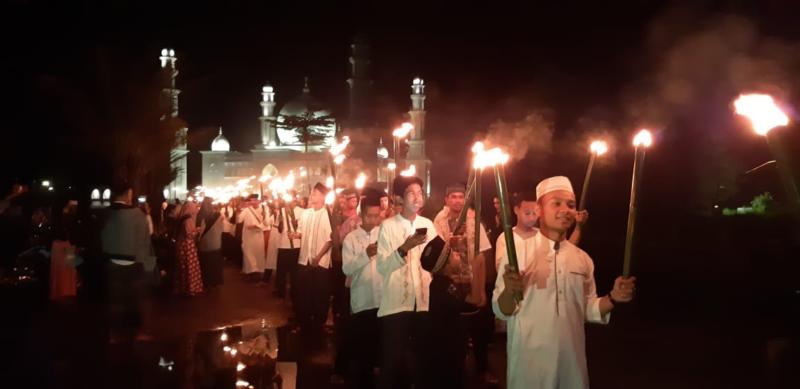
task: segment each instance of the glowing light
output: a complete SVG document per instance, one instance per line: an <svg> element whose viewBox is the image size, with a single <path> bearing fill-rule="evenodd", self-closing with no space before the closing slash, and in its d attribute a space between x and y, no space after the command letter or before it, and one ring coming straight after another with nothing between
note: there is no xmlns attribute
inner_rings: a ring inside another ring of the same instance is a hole
<svg viewBox="0 0 800 389"><path fill-rule="evenodd" d="M103 192L102 195L102 199L105 201L110 200L111 196L111 192L110 189L106 188Z"/></svg>
<svg viewBox="0 0 800 389"><path fill-rule="evenodd" d="M223 351L227 353L231 351L232 349L232 348L228 346L224 346L223 349Z"/></svg>
<svg viewBox="0 0 800 389"><path fill-rule="evenodd" d="M165 48L161 50L161 55L163 56L167 56L169 53L168 49Z"/></svg>
<svg viewBox="0 0 800 389"><path fill-rule="evenodd" d="M398 138L403 138L407 136L414 127L411 123L406 122L401 125L402 126L398 128L393 131L393 136L397 137Z"/></svg>
<svg viewBox="0 0 800 389"><path fill-rule="evenodd" d="M236 386L239 387L247 387L250 385L249 382L248 382L244 380L237 380L236 382Z"/></svg>
<svg viewBox="0 0 800 389"><path fill-rule="evenodd" d="M608 151L608 147L606 142L605 141L597 140L598 141L593 141L590 146L590 152L591 152L599 156L604 154Z"/></svg>
<svg viewBox="0 0 800 389"><path fill-rule="evenodd" d="M403 176L414 176L416 173L416 169L415 165L411 164L410 164L407 169L400 172L400 175Z"/></svg>
<svg viewBox="0 0 800 389"><path fill-rule="evenodd" d="M349 136L343 136L341 142L337 142L334 138L334 142L332 146L329 151L334 157L341 155L342 152L346 149L350 142L350 140Z"/></svg>
<svg viewBox="0 0 800 389"><path fill-rule="evenodd" d="M164 198L164 199L168 199L169 197L169 191L168 189L164 189L162 192L162 194Z"/></svg>
<svg viewBox="0 0 800 389"><path fill-rule="evenodd" d="M51 186L51 182L48 180L43 180L41 184L44 187L49 187Z"/></svg>
<svg viewBox="0 0 800 389"><path fill-rule="evenodd" d="M175 51L172 49L170 49L169 52L169 56L174 57L175 55Z"/></svg>
<svg viewBox="0 0 800 389"><path fill-rule="evenodd" d="M497 147L487 150L482 142L476 142L472 148L474 154L473 161L473 168L477 169L481 169L507 163L510 157L499 148Z"/></svg>
<svg viewBox="0 0 800 389"><path fill-rule="evenodd" d="M100 200L100 193L99 189L93 189L91 193L90 198L92 200Z"/></svg>
<svg viewBox="0 0 800 389"><path fill-rule="evenodd" d="M224 342L228 341L229 338L227 333L225 332L223 332L220 337L220 340Z"/></svg>
<svg viewBox="0 0 800 389"><path fill-rule="evenodd" d="M238 362L237 365L236 370L240 372L244 370L246 367L246 365L241 362Z"/></svg>
<svg viewBox="0 0 800 389"><path fill-rule="evenodd" d="M764 94L749 94L739 96L734 103L735 110L737 114L747 117L750 121L754 131L759 135L765 136L770 130L776 127L788 125L789 121L787 116L777 105L771 96Z"/></svg>
<svg viewBox="0 0 800 389"><path fill-rule="evenodd" d="M364 188L366 183L367 177L362 171L358 176L355 181L355 187L360 190Z"/></svg>
<svg viewBox="0 0 800 389"><path fill-rule="evenodd" d="M637 147L639 146L650 147L653 141L651 133L647 129L643 129L638 132L633 141L633 145Z"/></svg>
<svg viewBox="0 0 800 389"><path fill-rule="evenodd" d="M300 172L300 177L306 177L308 175L307 172L308 171L302 170Z"/></svg>
<svg viewBox="0 0 800 389"><path fill-rule="evenodd" d="M272 177L269 175L263 175L259 178L259 182L263 183L269 180Z"/></svg>
<svg viewBox="0 0 800 389"><path fill-rule="evenodd" d="M334 184L334 178L331 176L326 177L325 186L329 188L333 188Z"/></svg>
<svg viewBox="0 0 800 389"><path fill-rule="evenodd" d="M326 195L324 201L326 205L333 205L335 201L336 195L335 191L329 191Z"/></svg>
<svg viewBox="0 0 800 389"><path fill-rule="evenodd" d="M238 350L233 348L230 351L230 355L232 356L236 356L238 352Z"/></svg>
<svg viewBox="0 0 800 389"><path fill-rule="evenodd" d="M397 167L396 163L392 162L391 162L387 164L387 168L390 170L394 171Z"/></svg>
<svg viewBox="0 0 800 389"><path fill-rule="evenodd" d="M262 92L266 93L270 93L274 92L274 88L272 86L268 85L262 87Z"/></svg>

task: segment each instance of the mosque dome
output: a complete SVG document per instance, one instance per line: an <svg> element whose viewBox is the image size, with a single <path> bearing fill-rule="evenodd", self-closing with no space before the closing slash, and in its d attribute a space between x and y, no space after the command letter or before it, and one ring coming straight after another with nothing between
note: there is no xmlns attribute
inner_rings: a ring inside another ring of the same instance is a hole
<svg viewBox="0 0 800 389"><path fill-rule="evenodd" d="M220 127L218 136L212 141L211 146L211 151L215 151L230 152L230 144L224 136L222 132L222 128Z"/></svg>
<svg viewBox="0 0 800 389"><path fill-rule="evenodd" d="M306 78L304 87L301 95L291 100L284 104L280 111L277 119L279 123L284 122L286 117L290 116L295 117L301 117L310 114L317 118L331 116L331 111L311 95L308 83L308 78ZM279 124L277 130L278 136L282 145L298 145L302 144L297 135L294 129L284 127ZM331 120L331 124L323 126L312 126L311 129L315 132L325 134L325 139L322 143L329 146L335 134L335 121Z"/></svg>

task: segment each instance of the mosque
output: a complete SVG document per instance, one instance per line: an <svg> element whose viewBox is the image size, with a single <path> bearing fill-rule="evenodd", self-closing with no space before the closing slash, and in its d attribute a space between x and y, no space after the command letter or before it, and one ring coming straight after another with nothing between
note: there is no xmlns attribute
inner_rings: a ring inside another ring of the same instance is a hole
<svg viewBox="0 0 800 389"><path fill-rule="evenodd" d="M430 194L430 173L431 163L426 154L424 134L425 128L425 81L420 77L411 80L411 106L405 119L414 126L404 139L395 139L388 128L380 128L374 124L370 110L372 82L369 78L369 47L363 39L357 37L350 46L348 89L348 115L334 112L312 95L307 77L301 93L279 105L282 90L270 84L261 87L261 114L257 119L260 125L260 141L249 150L232 150L221 126L218 135L211 143L209 149L200 151L202 159L202 186L208 188L222 188L253 177L270 176L284 176L291 171L297 178L295 188L303 195L317 182L324 182L336 168L337 183L346 183L360 173L364 173L372 187L387 188L393 177L402 170L411 171L424 180L426 193ZM187 195L187 166L186 128L178 131L176 145L172 152L173 167L177 172L176 178L164 191L165 197L184 199ZM177 58L173 49L163 49L160 58L165 81L162 97L170 106L169 115L178 118ZM345 136L356 135L351 143L352 155L340 166L332 167L330 149ZM306 129L292 128L299 118L311 119L315 123ZM300 134L313 132L313 139L304 142ZM388 136L388 149L382 136Z"/></svg>

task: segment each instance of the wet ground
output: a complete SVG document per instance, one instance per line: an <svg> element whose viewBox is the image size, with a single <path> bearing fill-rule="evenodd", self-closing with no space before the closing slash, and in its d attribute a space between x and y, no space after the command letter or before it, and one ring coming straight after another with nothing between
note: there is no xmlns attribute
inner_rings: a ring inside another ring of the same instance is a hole
<svg viewBox="0 0 800 389"><path fill-rule="evenodd" d="M147 332L154 338L129 344L109 344L101 305L82 299L28 309L24 291L18 291L19 295L5 295L3 302L3 387L108 388L233 388L237 381L245 387L270 388L278 372L287 388L341 388L346 385L331 382L334 353L332 329L322 344L309 345L300 334L290 331L291 307L285 301L272 296L270 284L247 281L233 266L225 268L225 284L196 298L157 296L148 309ZM792 339L769 333L761 320L752 320L752 316L728 317L722 315L694 314L679 303L643 309L644 303L662 301L648 295L645 288L638 304L614 311L611 326L587 326L587 354L593 388L731 388L770 387L790 387L797 377L796 365L792 367L784 351L798 349ZM504 334L498 334L490 350L490 365L503 384L506 358ZM467 373L471 388L487 388L470 369ZM240 361L245 369L236 370Z"/></svg>

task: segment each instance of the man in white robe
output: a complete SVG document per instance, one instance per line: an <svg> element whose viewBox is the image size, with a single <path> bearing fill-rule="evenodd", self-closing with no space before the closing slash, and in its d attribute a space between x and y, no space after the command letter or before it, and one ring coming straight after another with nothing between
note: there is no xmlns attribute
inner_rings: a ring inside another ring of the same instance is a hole
<svg viewBox="0 0 800 389"><path fill-rule="evenodd" d="M609 295L598 298L596 291L593 262L587 254L566 239L567 231L575 221L575 195L567 177L558 176L543 180L536 188L537 200L535 210L540 222L540 231L534 235L530 250L518 253L519 274L508 265L507 255L502 257L493 297L493 309L498 318L508 321L507 350L507 387L511 389L576 389L589 387L588 373L586 361L584 323L589 322L607 324L614 305L630 301L635 287L635 278L617 278ZM515 292L523 295L520 302L514 296Z"/></svg>
<svg viewBox="0 0 800 389"><path fill-rule="evenodd" d="M400 176L395 179L393 186L395 201L401 208L399 213L383 221L379 235L376 261L378 271L383 278L381 301L377 314L381 323L381 371L378 388L398 387L403 380L403 372L410 370L414 376L413 380L417 388L427 388L431 381L430 371L435 368L430 362L430 324L428 315L431 274L422 268L420 259L425 245L437 236L433 222L418 214L425 203L422 180L417 177ZM406 357L410 350L414 366L409 369L405 369Z"/></svg>
<svg viewBox="0 0 800 389"><path fill-rule="evenodd" d="M264 207L262 207L258 198L250 198L248 201L248 206L241 211L240 215L243 223L242 236L243 265L242 272L246 274L256 273L260 273L264 271L266 264L266 248L264 238L264 231L270 230L269 211Z"/></svg>
<svg viewBox="0 0 800 389"><path fill-rule="evenodd" d="M346 330L348 334L346 341L351 354L348 378L351 387L364 388L373 387L373 369L377 364L377 355L380 336L377 313L381 297L382 276L378 273L375 259L377 252L377 244L381 211L378 199L367 197L360 204L362 223L345 237L342 245L343 273L351 280L349 305L351 313Z"/></svg>
<svg viewBox="0 0 800 389"><path fill-rule="evenodd" d="M332 236L332 230L329 216L324 201L329 188L318 182L312 190L309 199L309 208L305 210L299 218L297 232L290 235L293 239L300 238L301 242L297 264L297 278L299 286L297 293L298 305L298 318L301 329L313 337L321 336L322 328L327 319L330 296L330 279Z"/></svg>

